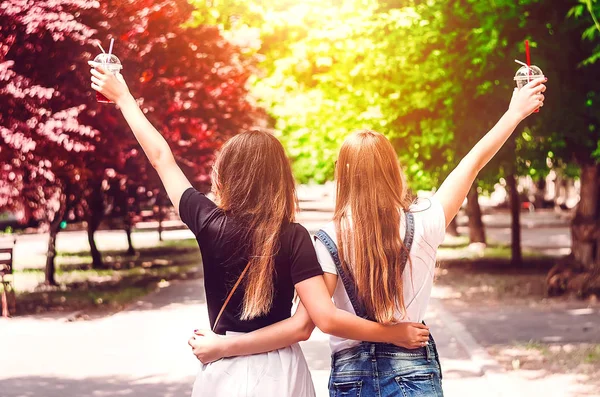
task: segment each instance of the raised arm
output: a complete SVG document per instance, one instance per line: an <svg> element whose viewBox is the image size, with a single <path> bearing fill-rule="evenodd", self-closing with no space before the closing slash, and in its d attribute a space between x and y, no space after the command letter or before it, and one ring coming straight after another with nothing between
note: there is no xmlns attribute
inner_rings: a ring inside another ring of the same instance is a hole
<svg viewBox="0 0 600 397"><path fill-rule="evenodd" d="M121 75L114 75L93 62L90 62L92 78L92 88L117 104L134 134L152 165L157 171L171 201L176 209L179 210L179 202L183 192L192 185L178 166L167 142L148 120L138 106Z"/></svg>
<svg viewBox="0 0 600 397"><path fill-rule="evenodd" d="M435 194L444 209L445 217L447 226L459 211L466 196L477 175L499 150L514 131L519 123L537 109L543 105L546 79L540 78L531 82L519 90L515 89L508 110L497 123L467 154L445 180Z"/></svg>

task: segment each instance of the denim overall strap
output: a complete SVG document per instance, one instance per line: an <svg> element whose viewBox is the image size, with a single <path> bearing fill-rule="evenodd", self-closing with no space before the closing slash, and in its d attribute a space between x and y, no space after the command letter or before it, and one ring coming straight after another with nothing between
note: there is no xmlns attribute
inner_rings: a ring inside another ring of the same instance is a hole
<svg viewBox="0 0 600 397"><path fill-rule="evenodd" d="M320 229L315 236L315 238L322 242L329 252L335 264L337 272L341 279L348 296L357 316L367 319L374 320L368 316L364 307L359 300L355 282L351 274L348 274L344 269L339 258L338 251L336 244L326 232ZM407 250L402 252L401 258L401 262L403 266L406 264L414 237L414 233L415 227L413 214L409 212L405 212L406 227L406 231L404 240L404 244Z"/></svg>
<svg viewBox="0 0 600 397"><path fill-rule="evenodd" d="M401 262L404 267L408 259L414 238L415 229L414 218L414 214L410 212L405 212L406 231L403 243L407 250L402 252Z"/></svg>
<svg viewBox="0 0 600 397"><path fill-rule="evenodd" d="M335 264L337 272L341 279L348 296L357 316L364 318L368 318L363 306L360 303L357 295L356 286L353 277L344 270L339 257L337 247L334 241L325 231L321 229L316 233L315 238L322 242L323 244L328 250Z"/></svg>

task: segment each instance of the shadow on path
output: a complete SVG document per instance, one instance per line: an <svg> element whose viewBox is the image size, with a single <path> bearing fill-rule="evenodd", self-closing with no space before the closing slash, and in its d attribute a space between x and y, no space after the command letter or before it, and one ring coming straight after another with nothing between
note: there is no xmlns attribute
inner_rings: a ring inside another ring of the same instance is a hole
<svg viewBox="0 0 600 397"><path fill-rule="evenodd" d="M174 397L189 396L192 388L193 378L176 381L169 381L152 377L135 378L119 377L92 377L81 379L72 379L57 377L28 376L5 379L0 380L2 397L63 397L68 396L87 397L110 396Z"/></svg>
<svg viewBox="0 0 600 397"><path fill-rule="evenodd" d="M196 279L192 280L180 280L172 281L168 287L162 288L156 292L148 295L127 307L126 312L133 311L156 310L160 310L170 306L187 305L198 305L206 303L204 283L204 279Z"/></svg>
<svg viewBox="0 0 600 397"><path fill-rule="evenodd" d="M480 344L486 346L519 343L527 343L531 341L546 343L600 343L600 335L597 331L600 327L600 308L596 307L585 308L582 303L576 303L569 307L554 308L550 307L533 307L513 305L509 307L495 306L497 307L474 308L446 305L447 309L451 311L468 329Z"/></svg>

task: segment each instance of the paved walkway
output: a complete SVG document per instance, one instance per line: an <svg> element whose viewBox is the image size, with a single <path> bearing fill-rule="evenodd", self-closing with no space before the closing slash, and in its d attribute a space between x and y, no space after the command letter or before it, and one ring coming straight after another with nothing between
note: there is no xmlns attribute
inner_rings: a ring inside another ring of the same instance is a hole
<svg viewBox="0 0 600 397"><path fill-rule="evenodd" d="M202 279L175 283L139 301L129 309L112 316L89 321L67 322L58 315L27 316L8 320L0 319L0 340L6 342L0 360L0 397L67 397L128 396L161 397L189 396L198 364L186 343L193 329L208 326ZM519 315L499 310L482 313L475 309L444 305L443 300L432 298L426 319L438 344L444 375L443 385L446 397L483 396L545 396L557 397L594 395L586 385L586 379L571 375L553 375L503 371L481 345L513 340L513 330L519 328L521 340L532 335L562 336L587 335L598 329L598 312L574 311L556 315L525 310ZM302 345L313 375L315 386L319 396L326 396L329 371L329 349L326 336L316 329L311 338ZM299 194L303 200L300 220L310 231L316 231L330 216L332 198L314 189L301 187ZM545 219L535 230L523 229L524 247L540 247L549 243L563 249L569 245L568 227L556 227L551 214L546 214ZM43 266L47 236L33 235L20 238L15 251L17 267ZM87 249L87 238L84 232L60 233L57 245L59 250L72 251ZM97 234L97 242L101 250L126 248L124 232L104 231ZM510 235L506 220L501 214L488 219L501 227L488 228L489 239L502 242ZM154 245L157 240L157 232L142 232L133 234L134 244L139 247ZM171 230L164 233L166 239L193 238L189 230ZM526 217L525 223L537 222ZM573 327L560 327L567 322Z"/></svg>
<svg viewBox="0 0 600 397"><path fill-rule="evenodd" d="M208 326L202 280L188 280L174 283L134 304L127 310L109 317L89 321L67 322L54 316L31 316L12 319L0 319L0 341L11 341L4 346L0 366L0 396L5 397L26 397L31 396L60 397L135 396L153 397L188 396L198 364L190 352L186 342L193 329ZM441 301L434 298L431 303L427 321L438 343L444 371L445 396L553 396L560 397L585 395L585 385L575 376L560 375L531 380L517 374L503 372L498 365L475 340L458 317L444 308ZM316 330L311 338L302 345L313 374L313 379L319 396L326 396L329 367L329 350L326 335Z"/></svg>
<svg viewBox="0 0 600 397"><path fill-rule="evenodd" d="M454 316L469 329L469 331L479 343L485 346L521 343L525 344L531 341L546 343L600 343L600 306L596 305L586 307L586 302L567 302L560 304L544 304L533 306L525 304L497 305L486 305L483 311L481 306L475 307L470 307L455 302L451 305L446 304L446 310Z"/></svg>

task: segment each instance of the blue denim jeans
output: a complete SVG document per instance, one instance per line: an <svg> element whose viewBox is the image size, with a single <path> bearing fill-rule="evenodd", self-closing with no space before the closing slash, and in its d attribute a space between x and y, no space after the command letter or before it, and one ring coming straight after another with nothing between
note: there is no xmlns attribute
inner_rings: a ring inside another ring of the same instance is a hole
<svg viewBox="0 0 600 397"><path fill-rule="evenodd" d="M340 351L332 355L332 367L329 385L330 397L386 397L391 396L414 397L443 397L441 382L442 376L438 353L433 339L430 335L429 343L426 347L411 350L395 346L390 344L363 342L354 347Z"/></svg>

